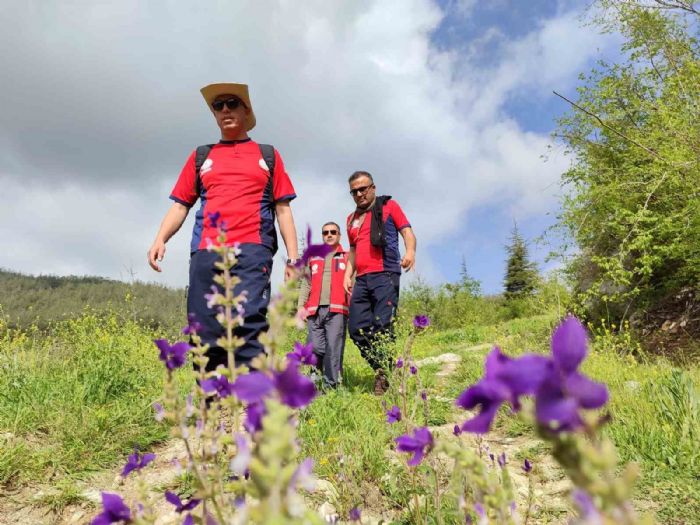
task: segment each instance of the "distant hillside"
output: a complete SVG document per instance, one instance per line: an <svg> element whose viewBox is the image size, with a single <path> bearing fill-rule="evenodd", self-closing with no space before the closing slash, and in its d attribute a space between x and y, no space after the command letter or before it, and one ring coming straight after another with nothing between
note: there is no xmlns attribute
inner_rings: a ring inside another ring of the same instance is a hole
<svg viewBox="0 0 700 525"><path fill-rule="evenodd" d="M87 306L99 312L107 310L118 311L124 318L139 319L152 326L171 330L184 324L186 304L185 289L173 289L159 285L136 282L132 284L99 277L57 276L30 276L0 269L0 314L12 326L26 327L33 323L44 329L52 321L80 316Z"/></svg>

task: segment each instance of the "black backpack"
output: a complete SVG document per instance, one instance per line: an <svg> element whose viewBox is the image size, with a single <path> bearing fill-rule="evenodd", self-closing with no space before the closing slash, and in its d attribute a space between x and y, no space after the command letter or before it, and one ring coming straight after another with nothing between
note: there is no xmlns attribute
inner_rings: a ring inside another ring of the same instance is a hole
<svg viewBox="0 0 700 525"><path fill-rule="evenodd" d="M196 147L195 162L196 178L195 187L197 195L200 195L202 183L201 182L200 171L203 164L215 144L208 144ZM271 190L275 166L275 161L274 146L267 144L259 144L259 148L262 156L269 169L270 175L269 183Z"/></svg>

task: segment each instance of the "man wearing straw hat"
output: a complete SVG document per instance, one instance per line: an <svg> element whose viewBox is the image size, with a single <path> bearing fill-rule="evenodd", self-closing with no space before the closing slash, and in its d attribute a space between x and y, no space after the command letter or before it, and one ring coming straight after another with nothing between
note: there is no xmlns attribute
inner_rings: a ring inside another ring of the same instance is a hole
<svg viewBox="0 0 700 525"><path fill-rule="evenodd" d="M279 223L279 229L288 254L285 279L289 278L298 259L297 237L290 202L296 195L279 153L272 147L254 142L247 134L256 124L247 84L219 83L205 86L201 92L221 132L219 143L199 147L189 156L169 197L174 201L164 218L148 254L149 265L160 273L159 262L163 259L168 241L181 227L191 207L200 199L192 237L187 308L202 326L199 333L204 343L209 343L207 370L215 370L218 366L227 364L227 354L215 341L225 333L216 318L216 311L208 307L205 294L211 293L214 282L216 254L207 250L208 243L215 241L218 234L217 226L223 224L227 237L227 244L239 243L240 255L233 271L241 280L234 290L234 295L247 290L243 326L237 328L235 334L245 342L236 352L236 365L247 364L264 350L257 337L268 328L266 317L270 296L270 275L277 246L275 217Z"/></svg>

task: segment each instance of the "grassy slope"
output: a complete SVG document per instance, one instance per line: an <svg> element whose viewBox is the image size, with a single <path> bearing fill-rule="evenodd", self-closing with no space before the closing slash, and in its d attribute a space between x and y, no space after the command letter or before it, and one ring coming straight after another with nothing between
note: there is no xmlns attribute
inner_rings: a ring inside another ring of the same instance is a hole
<svg viewBox="0 0 700 525"><path fill-rule="evenodd" d="M159 396L163 375L148 330L128 321L124 326L113 316L105 318L89 315L80 319L57 324L50 338L35 332L0 331L0 482L9 488L39 480L77 478L89 471L119 465L135 443L145 447L166 437L166 430L154 423L150 404ZM602 334L585 368L595 379L609 383L612 392L610 433L624 459L641 462L643 475L638 494L654 502L659 520L664 523L690 523L700 518L698 478L700 421L697 393L700 389L700 367L693 365L681 372L665 361L642 362L621 351L624 344L619 337ZM409 480L388 453L394 430L386 425L380 400L370 394L371 372L350 344L345 362L346 389L319 397L302 415L299 429L305 453L315 457L317 474L333 482L339 492L340 511L360 501L377 508L403 508L407 505L405 488ZM487 326L429 332L419 338L413 350L416 358L461 350L484 341L498 343L507 353L516 354L526 350L546 351L554 318L548 315ZM454 374L438 387L435 375L437 364L421 368L420 377L430 396L429 425L439 425L457 418L451 399L482 374L484 349L467 353ZM498 431L512 435L529 432L525 425L504 411L497 423Z"/></svg>

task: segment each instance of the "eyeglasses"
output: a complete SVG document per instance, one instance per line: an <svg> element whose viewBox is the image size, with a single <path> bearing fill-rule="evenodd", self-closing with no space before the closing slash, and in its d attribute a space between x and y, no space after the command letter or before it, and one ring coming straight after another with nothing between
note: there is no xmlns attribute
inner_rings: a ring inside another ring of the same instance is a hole
<svg viewBox="0 0 700 525"><path fill-rule="evenodd" d="M361 194L363 194L369 189L373 187L374 187L373 183L372 185L369 185L356 188L355 189L351 189L349 193L353 196L357 196Z"/></svg>
<svg viewBox="0 0 700 525"><path fill-rule="evenodd" d="M334 229L330 230L323 230L322 233L323 236L332 235L336 235L338 234L338 230Z"/></svg>
<svg viewBox="0 0 700 525"><path fill-rule="evenodd" d="M212 108L216 111L222 111L225 104L229 110L235 110L241 105L245 107L243 101L235 97L224 100L220 100L212 103Z"/></svg>

